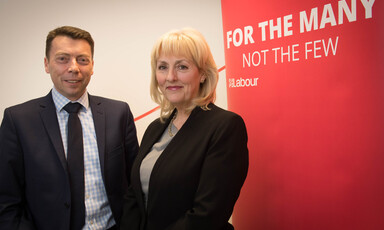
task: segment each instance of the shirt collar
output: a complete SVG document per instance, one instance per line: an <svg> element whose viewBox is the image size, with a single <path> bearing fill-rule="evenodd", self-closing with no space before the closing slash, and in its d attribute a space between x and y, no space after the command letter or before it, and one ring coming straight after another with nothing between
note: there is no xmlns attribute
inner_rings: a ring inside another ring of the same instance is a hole
<svg viewBox="0 0 384 230"><path fill-rule="evenodd" d="M56 110L60 112L66 104L67 104L72 101L67 98L61 94L53 87L52 92L52 96L56 109ZM88 95L87 91L77 100L72 102L76 102L80 103L87 111L89 107L89 105Z"/></svg>

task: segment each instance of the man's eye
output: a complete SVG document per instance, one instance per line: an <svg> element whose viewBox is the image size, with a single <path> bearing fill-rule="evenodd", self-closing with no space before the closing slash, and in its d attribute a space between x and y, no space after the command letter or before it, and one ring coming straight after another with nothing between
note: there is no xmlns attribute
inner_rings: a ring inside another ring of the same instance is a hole
<svg viewBox="0 0 384 230"><path fill-rule="evenodd" d="M68 61L68 58L64 56L58 56L57 58L56 56L56 61L60 63L64 63Z"/></svg>
<svg viewBox="0 0 384 230"><path fill-rule="evenodd" d="M81 57L77 59L77 61L80 65L81 64L85 65L90 63L90 60L87 58Z"/></svg>

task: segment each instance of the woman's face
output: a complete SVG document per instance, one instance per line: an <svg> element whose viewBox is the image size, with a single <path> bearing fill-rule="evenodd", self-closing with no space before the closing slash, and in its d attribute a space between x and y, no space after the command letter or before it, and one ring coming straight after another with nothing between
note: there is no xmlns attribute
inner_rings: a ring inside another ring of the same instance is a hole
<svg viewBox="0 0 384 230"><path fill-rule="evenodd" d="M175 56L170 55L168 56L161 55L158 59L156 69L156 79L158 83L160 89L167 100L178 109L189 106L194 98L198 95L201 80L204 80L194 62L183 57Z"/></svg>

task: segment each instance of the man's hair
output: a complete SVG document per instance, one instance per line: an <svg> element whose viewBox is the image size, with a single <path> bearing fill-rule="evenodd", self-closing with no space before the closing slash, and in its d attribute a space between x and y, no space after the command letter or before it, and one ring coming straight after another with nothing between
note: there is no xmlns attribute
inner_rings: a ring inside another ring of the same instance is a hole
<svg viewBox="0 0 384 230"><path fill-rule="evenodd" d="M76 27L68 26L63 26L55 29L49 32L46 39L46 47L45 54L48 59L49 59L49 54L50 52L53 39L58 36L65 36L69 37L73 39L81 39L86 40L89 44L91 48L92 57L93 59L94 51L94 41L92 37L89 32L86 31Z"/></svg>

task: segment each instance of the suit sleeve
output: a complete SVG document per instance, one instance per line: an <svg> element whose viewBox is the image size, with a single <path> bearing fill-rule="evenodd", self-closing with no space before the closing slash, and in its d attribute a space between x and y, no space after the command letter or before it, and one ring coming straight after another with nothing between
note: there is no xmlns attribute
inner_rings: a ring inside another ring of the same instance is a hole
<svg viewBox="0 0 384 230"><path fill-rule="evenodd" d="M130 186L128 190L128 192L124 197L124 205L120 228L122 230L137 230L140 228L141 216L140 210L138 206L138 203L133 190L132 186Z"/></svg>
<svg viewBox="0 0 384 230"><path fill-rule="evenodd" d="M0 223L1 229L12 229L26 230L35 229L31 220L30 215L25 204L24 190L25 184L22 148L19 142L16 129L12 120L11 113L7 108L4 113L4 117L0 129Z"/></svg>
<svg viewBox="0 0 384 230"><path fill-rule="evenodd" d="M246 177L248 169L248 159L247 134L245 124L240 116L235 115L228 120L220 124L219 128L215 131L208 147L204 163L201 172L200 179L192 209L187 211L185 215L172 225L167 228L167 230L185 230L190 229L209 230L228 229L232 228L227 222L231 215L236 201Z"/></svg>
<svg viewBox="0 0 384 230"><path fill-rule="evenodd" d="M139 145L138 146L137 134L135 125L133 115L128 105L127 106L127 123L125 129L125 139L126 167L127 165L126 171L127 175L127 179L130 180L130 174L132 166L133 163L136 156L137 156ZM128 181L128 184L130 184L130 181Z"/></svg>

